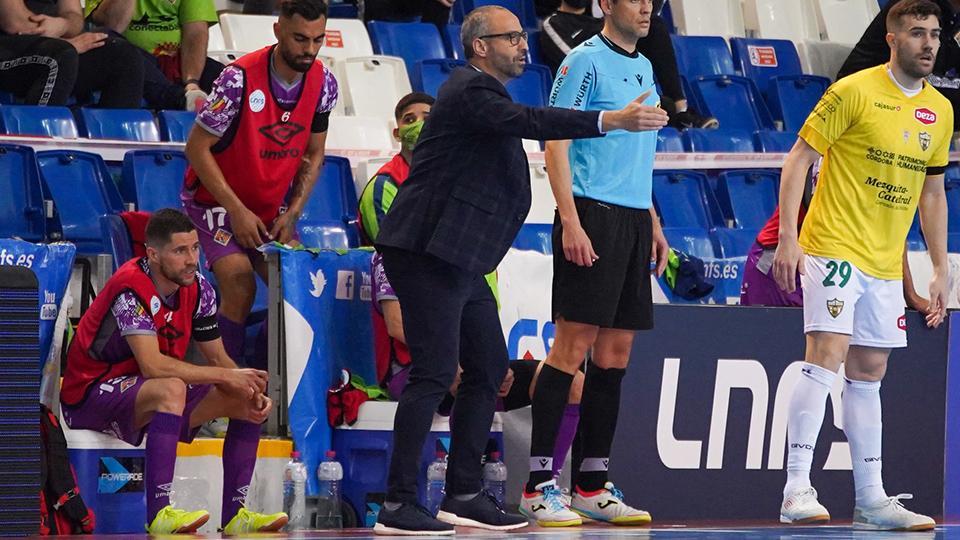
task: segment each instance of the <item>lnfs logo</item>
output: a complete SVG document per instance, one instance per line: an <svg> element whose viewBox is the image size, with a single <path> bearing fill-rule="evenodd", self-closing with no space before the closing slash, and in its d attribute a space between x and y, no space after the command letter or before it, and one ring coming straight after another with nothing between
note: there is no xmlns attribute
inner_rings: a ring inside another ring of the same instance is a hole
<svg viewBox="0 0 960 540"><path fill-rule="evenodd" d="M752 394L745 470L763 470L764 441L767 428L767 414L770 401L768 377L764 366L756 360L718 359L706 455L706 469L722 469L728 422L728 411L732 389L746 389ZM658 454L665 467L672 469L701 469L704 440L678 440L674 434L680 366L680 358L665 358L664 361L656 435ZM794 389L801 375L804 362L794 362L785 370L778 383L773 403L773 413L766 463L767 470L783 470L786 447L788 406ZM833 442L823 469L828 470L852 470L848 442ZM840 398L843 378L838 378L831 392L835 421L840 420ZM801 449L810 450L809 445L803 445Z"/></svg>

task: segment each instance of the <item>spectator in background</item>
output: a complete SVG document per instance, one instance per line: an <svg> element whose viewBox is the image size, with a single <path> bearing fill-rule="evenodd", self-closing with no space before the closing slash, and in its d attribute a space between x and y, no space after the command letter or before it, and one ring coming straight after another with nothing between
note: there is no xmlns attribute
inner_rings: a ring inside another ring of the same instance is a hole
<svg viewBox="0 0 960 540"><path fill-rule="evenodd" d="M960 0L933 0L942 13L940 18L942 30L941 46L937 55L932 74L927 77L928 82L949 99L955 111L960 105L960 44L957 40L957 35L960 30ZM838 80L861 70L883 64L889 61L889 47L886 40L888 33L885 22L888 13L900 0L890 0L881 10L867 28L837 74ZM960 115L954 115L954 131L960 130Z"/></svg>
<svg viewBox="0 0 960 540"><path fill-rule="evenodd" d="M559 9L561 3L560 0L534 0L536 14L538 18L543 19L547 17Z"/></svg>
<svg viewBox="0 0 960 540"><path fill-rule="evenodd" d="M419 16L422 22L435 24L442 31L444 26L449 22L451 8L457 0L362 0L360 4L362 17L365 23L371 20L398 21L409 21Z"/></svg>
<svg viewBox="0 0 960 540"><path fill-rule="evenodd" d="M135 108L140 106L143 86L143 71L135 49L123 40L112 38L102 32L85 32L81 8L79 0L0 0L0 89L11 92L25 100L28 104L51 105L64 105L71 94L85 101L95 90L100 92L99 106L107 108Z"/></svg>
<svg viewBox="0 0 960 540"><path fill-rule="evenodd" d="M145 67L144 96L151 107L162 109L180 109L195 110L198 101L202 101L211 90L213 82L225 66L207 57L208 27L218 21L212 0L88 0L85 7L86 17L94 23L122 35L141 50Z"/></svg>
<svg viewBox="0 0 960 540"><path fill-rule="evenodd" d="M670 116L670 126L680 129L693 128L716 128L720 126L716 118L703 116L689 106L683 90L668 26L659 14L663 1L654 3L654 11L648 35L639 39L636 50L649 60L653 66L655 76L662 89L662 105ZM543 21L543 30L540 35L541 53L545 62L555 74L567 54L574 48L600 32L604 24L603 19L593 17L589 10L593 0L562 0L557 11Z"/></svg>

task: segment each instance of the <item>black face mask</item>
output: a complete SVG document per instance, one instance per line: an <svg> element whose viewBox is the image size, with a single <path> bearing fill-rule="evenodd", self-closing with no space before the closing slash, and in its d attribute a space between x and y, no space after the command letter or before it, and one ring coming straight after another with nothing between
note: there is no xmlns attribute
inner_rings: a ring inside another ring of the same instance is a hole
<svg viewBox="0 0 960 540"><path fill-rule="evenodd" d="M577 9L581 9L590 8L592 0L564 0L565 3L572 8Z"/></svg>

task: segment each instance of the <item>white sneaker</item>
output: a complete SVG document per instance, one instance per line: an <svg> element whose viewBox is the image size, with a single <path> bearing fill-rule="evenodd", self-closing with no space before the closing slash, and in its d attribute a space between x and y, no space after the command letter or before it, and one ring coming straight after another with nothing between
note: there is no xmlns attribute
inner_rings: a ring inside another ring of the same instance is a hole
<svg viewBox="0 0 960 540"><path fill-rule="evenodd" d="M933 530L936 524L932 518L907 510L899 501L913 498L912 494L900 494L889 498L870 508L854 508L853 528L869 530L924 531Z"/></svg>
<svg viewBox="0 0 960 540"><path fill-rule="evenodd" d="M582 524L582 518L576 513L572 512L564 502L562 494L554 481L550 480L536 486L536 491L528 494L524 488L520 503L519 510L522 514L535 521L540 527L559 527L578 526Z"/></svg>
<svg viewBox="0 0 960 540"><path fill-rule="evenodd" d="M787 524L801 524L824 523L830 521L830 515L826 508L819 503L816 490L812 487L797 489L784 499L780 511L780 522Z"/></svg>
<svg viewBox="0 0 960 540"><path fill-rule="evenodd" d="M652 519L648 512L634 508L626 504L623 499L623 493L610 482L606 482L604 488L592 493L583 493L579 487L575 488L570 509L584 517L599 521L606 522L617 525L644 525L650 523Z"/></svg>

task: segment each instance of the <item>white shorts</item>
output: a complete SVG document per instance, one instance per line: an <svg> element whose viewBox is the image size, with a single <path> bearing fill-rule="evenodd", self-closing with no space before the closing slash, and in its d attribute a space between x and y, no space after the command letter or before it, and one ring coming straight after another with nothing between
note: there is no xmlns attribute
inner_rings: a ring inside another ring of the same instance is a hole
<svg viewBox="0 0 960 540"><path fill-rule="evenodd" d="M902 280L885 280L866 275L850 262L808 255L805 258L805 274L801 277L804 303L804 333L819 331L850 335L852 345L882 348L897 348L906 347L907 343Z"/></svg>

